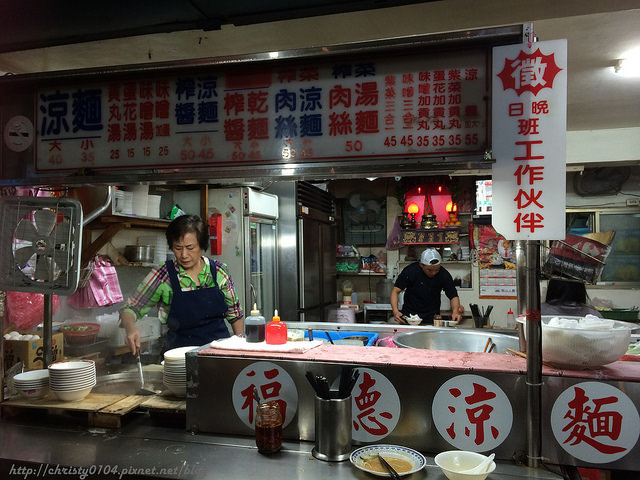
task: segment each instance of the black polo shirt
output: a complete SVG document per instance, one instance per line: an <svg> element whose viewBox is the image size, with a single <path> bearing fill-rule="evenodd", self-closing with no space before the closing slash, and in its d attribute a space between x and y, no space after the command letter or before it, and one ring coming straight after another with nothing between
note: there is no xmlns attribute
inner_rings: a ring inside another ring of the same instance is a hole
<svg viewBox="0 0 640 480"><path fill-rule="evenodd" d="M441 266L437 274L432 278L428 277L421 268L419 262L415 262L404 268L395 282L395 286L405 291L404 296L404 301L401 312L406 315L417 314L423 319L423 323L433 324L433 316L440 313L441 293L443 290L449 299L456 298L458 294L453 282L452 276L445 268Z"/></svg>

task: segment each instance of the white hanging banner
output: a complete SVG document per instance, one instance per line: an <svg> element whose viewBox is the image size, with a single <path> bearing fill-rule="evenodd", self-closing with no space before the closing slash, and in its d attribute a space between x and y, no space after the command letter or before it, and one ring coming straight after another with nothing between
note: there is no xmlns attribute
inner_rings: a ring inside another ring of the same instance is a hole
<svg viewBox="0 0 640 480"><path fill-rule="evenodd" d="M563 239L565 234L566 174L566 109L567 87L567 41L558 40L493 48L492 93L492 149L496 162L493 167L493 208L492 223L497 232L510 240L544 240Z"/></svg>

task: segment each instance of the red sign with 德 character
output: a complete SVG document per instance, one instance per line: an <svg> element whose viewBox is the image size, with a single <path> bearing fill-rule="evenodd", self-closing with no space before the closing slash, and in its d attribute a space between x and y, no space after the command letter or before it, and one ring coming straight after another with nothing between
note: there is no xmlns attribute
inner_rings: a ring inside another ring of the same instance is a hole
<svg viewBox="0 0 640 480"><path fill-rule="evenodd" d="M371 442L380 441L393 432L399 420L401 410L400 399L394 386L384 375L372 369L360 368L361 374L352 392L352 437L354 441L365 442Z"/></svg>
<svg viewBox="0 0 640 480"><path fill-rule="evenodd" d="M566 39L493 48L492 115L492 151L496 162L492 170L493 188L493 213L492 224L499 233L509 240L532 240L561 239L565 237L566 171L566 139L567 53Z"/></svg>

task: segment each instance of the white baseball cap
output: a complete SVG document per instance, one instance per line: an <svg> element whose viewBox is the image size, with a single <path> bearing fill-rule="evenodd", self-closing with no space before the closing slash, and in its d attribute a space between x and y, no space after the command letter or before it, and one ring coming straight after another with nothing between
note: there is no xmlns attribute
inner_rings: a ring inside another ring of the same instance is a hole
<svg viewBox="0 0 640 480"><path fill-rule="evenodd" d="M431 266L440 264L442 262L442 258L438 251L434 249L428 249L423 251L420 258L420 263L427 265L431 265Z"/></svg>

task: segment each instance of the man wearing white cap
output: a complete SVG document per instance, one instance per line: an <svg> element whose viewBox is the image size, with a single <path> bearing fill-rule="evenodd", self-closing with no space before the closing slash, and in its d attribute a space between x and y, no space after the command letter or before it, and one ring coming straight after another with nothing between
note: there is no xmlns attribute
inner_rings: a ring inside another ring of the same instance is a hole
<svg viewBox="0 0 640 480"><path fill-rule="evenodd" d="M410 315L418 315L423 320L421 324L433 324L433 316L440 313L441 294L443 290L450 301L452 313L452 320L457 322L461 320L461 316L459 312L460 302L451 274L441 266L442 258L436 249L427 249L421 254L420 261L411 264L404 268L397 279L390 295L390 299L395 321L399 323L406 323L402 317ZM404 301L401 311L398 307L399 293L404 291Z"/></svg>

